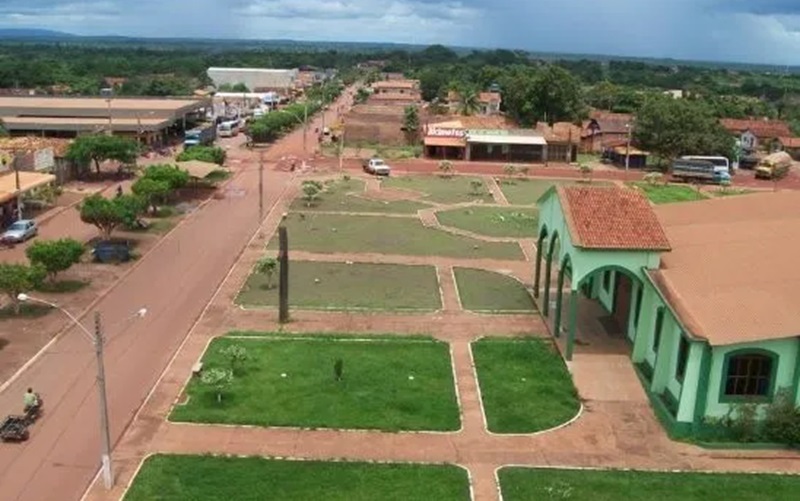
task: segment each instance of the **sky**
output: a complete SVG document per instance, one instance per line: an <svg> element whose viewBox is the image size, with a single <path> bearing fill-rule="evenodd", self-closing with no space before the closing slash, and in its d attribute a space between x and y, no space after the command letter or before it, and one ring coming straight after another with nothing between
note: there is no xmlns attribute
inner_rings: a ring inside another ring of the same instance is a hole
<svg viewBox="0 0 800 501"><path fill-rule="evenodd" d="M132 0L0 0L0 28L44 28L84 35L274 39L326 41L392 42L518 49L546 52L585 53L625 56L800 65L800 0Z"/></svg>

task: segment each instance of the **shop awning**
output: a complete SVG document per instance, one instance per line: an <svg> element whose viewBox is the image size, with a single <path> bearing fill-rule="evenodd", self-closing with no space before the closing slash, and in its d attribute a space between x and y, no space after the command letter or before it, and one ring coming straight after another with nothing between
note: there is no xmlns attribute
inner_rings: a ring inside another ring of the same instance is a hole
<svg viewBox="0 0 800 501"><path fill-rule="evenodd" d="M433 136L425 137L424 142L425 146L438 147L453 147L462 148L466 147L466 140L462 137L449 137Z"/></svg>
<svg viewBox="0 0 800 501"><path fill-rule="evenodd" d="M202 179L206 177L211 173L217 170L224 170L224 168L214 163L200 161L198 160L191 160L193 161L179 162L176 164L180 169L188 172L191 177Z"/></svg>
<svg viewBox="0 0 800 501"><path fill-rule="evenodd" d="M544 146L548 144L544 137L538 135L490 134L467 134L467 140L469 143L492 144L525 145L535 145Z"/></svg>
<svg viewBox="0 0 800 501"><path fill-rule="evenodd" d="M24 193L53 182L57 179L54 175L44 173L23 171L19 171L19 192ZM0 176L0 203L3 203L14 198L15 194L17 193L16 176L14 172L8 172Z"/></svg>

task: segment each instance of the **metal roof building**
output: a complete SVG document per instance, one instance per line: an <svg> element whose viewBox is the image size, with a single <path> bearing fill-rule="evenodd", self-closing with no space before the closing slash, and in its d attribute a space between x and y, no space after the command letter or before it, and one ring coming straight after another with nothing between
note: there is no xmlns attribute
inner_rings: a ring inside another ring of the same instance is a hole
<svg viewBox="0 0 800 501"><path fill-rule="evenodd" d="M215 86L243 84L250 90L256 92L260 90L287 90L295 88L298 80L299 70L295 69L270 69L248 68L228 68L212 67L207 70L208 77L213 81Z"/></svg>

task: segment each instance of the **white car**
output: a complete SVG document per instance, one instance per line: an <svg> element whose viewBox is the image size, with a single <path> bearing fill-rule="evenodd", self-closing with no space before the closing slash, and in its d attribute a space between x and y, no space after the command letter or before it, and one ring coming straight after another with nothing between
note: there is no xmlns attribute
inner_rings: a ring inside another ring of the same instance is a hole
<svg viewBox="0 0 800 501"><path fill-rule="evenodd" d="M0 237L0 240L16 243L22 242L34 237L38 234L38 226L34 220L18 220L11 225Z"/></svg>
<svg viewBox="0 0 800 501"><path fill-rule="evenodd" d="M390 176L391 169L389 165L385 163L382 159L378 158L373 158L364 161L363 166L364 171L370 174L379 175Z"/></svg>

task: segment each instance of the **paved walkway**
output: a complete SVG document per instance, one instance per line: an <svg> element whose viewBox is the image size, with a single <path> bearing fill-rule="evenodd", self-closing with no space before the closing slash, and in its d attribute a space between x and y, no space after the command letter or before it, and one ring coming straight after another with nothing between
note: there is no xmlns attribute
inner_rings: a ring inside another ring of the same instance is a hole
<svg viewBox="0 0 800 501"><path fill-rule="evenodd" d="M800 471L800 455L784 452L763 452L709 451L669 440L654 416L626 354L578 352L569 366L584 404L581 416L569 426L548 433L510 436L493 435L486 430L469 343L485 336L547 336L547 327L538 315L483 315L462 310L452 272L453 266L466 266L511 274L529 287L532 281L534 240L521 240L528 261L457 259L432 256L404 256L361 253L321 254L292 250L291 259L336 262L371 262L430 265L437 268L444 309L431 314L403 314L292 311L292 322L282 329L289 332L427 333L450 343L462 416L462 430L452 433L388 433L363 431L311 430L182 424L165 421L173 404L179 401L194 364L202 357L210 339L233 330L279 331L276 309L242 309L232 304L253 265L263 254L264 238L248 246L149 399L115 450L118 482L110 494L97 485L87 495L87 499L119 499L146 455L153 453L219 453L315 459L337 459L459 463L470 470L475 500L497 500L498 496L494 472L500 466L512 464L659 469L688 469L730 471ZM273 234L299 187L297 179L262 227L262 235ZM439 228L438 222L422 210L418 217Z"/></svg>

